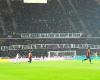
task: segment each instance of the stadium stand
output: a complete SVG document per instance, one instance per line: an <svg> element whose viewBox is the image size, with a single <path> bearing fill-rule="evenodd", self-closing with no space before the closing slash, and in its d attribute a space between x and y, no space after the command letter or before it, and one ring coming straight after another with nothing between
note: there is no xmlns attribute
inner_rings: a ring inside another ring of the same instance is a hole
<svg viewBox="0 0 100 80"><path fill-rule="evenodd" d="M46 4L26 4L21 0L0 0L1 12L0 13L0 20L1 26L2 24L0 31L1 29L1 34L5 33L6 34L22 33L22 32L26 33L28 32L32 33L36 33L41 32L39 33L58 32L81 32L85 33L86 32L90 34L88 35L93 35L93 36L98 34L99 36L99 20L100 16L99 18L98 14L99 16L99 12L97 8L95 8L99 6L96 0L90 0L86 1L80 0L73 0L75 1L69 0L51 0ZM96 13L95 15L95 10L97 11Z"/></svg>
<svg viewBox="0 0 100 80"><path fill-rule="evenodd" d="M100 29L99 25L100 21L99 11L98 7L100 7L100 6L97 1L98 0L48 0L48 3L46 4L31 4L23 3L23 0L0 0L0 44L1 48L3 46L22 45L41 44L64 44L89 44L95 46L100 44ZM63 38L58 38L56 37L52 39L53 38L39 38L39 39L32 37L34 38L22 38L21 35L23 33L42 33L40 34L45 33L83 33L83 35L79 38L67 38L69 37ZM2 51L2 48L0 51L0 55L13 57L19 51L20 51L22 55L26 55L27 53L30 49L24 50L22 49L18 50L14 50ZM48 48L44 49L33 49L35 55L39 56L40 55L46 55L47 57ZM69 48L59 49L57 48L55 49L54 46L51 47L54 48L49 50L64 50L71 49ZM38 46L40 47L42 45ZM99 48L98 46L97 50ZM12 54L13 52L13 56Z"/></svg>

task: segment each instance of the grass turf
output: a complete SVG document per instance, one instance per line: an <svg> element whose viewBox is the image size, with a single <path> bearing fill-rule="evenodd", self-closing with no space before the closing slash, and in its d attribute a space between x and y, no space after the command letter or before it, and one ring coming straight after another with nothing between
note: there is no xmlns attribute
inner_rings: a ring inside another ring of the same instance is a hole
<svg viewBox="0 0 100 80"><path fill-rule="evenodd" d="M100 72L100 61L93 61L93 64L91 64L88 62L87 61L83 63L80 62L82 61L67 60L65 61L43 61L45 62L41 61L33 62L30 64L26 62L27 63L23 63L17 64L19 63L14 64L16 63L6 62L0 63L0 80L100 80L100 76L99 78Z"/></svg>

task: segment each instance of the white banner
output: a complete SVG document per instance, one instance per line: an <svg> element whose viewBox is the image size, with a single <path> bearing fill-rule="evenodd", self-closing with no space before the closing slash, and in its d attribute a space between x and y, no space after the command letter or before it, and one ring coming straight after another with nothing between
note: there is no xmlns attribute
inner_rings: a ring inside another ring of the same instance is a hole
<svg viewBox="0 0 100 80"><path fill-rule="evenodd" d="M0 46L0 50L2 51L13 50L17 50L21 48L22 50L33 49L66 49L71 48L69 49L73 48L71 49L75 48L82 49L87 49L89 47L92 49L100 49L100 45L86 44L31 44L27 45L18 45L4 46Z"/></svg>
<svg viewBox="0 0 100 80"><path fill-rule="evenodd" d="M47 3L47 0L24 0L24 3Z"/></svg>

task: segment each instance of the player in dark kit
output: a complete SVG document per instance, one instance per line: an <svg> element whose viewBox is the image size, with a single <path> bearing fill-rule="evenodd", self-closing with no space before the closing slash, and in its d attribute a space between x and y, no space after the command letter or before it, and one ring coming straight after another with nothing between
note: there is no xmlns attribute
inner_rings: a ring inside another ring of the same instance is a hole
<svg viewBox="0 0 100 80"><path fill-rule="evenodd" d="M91 51L89 47L86 52L86 58L82 60L82 62L88 60L89 59L90 64L91 62L91 56L90 58L91 54Z"/></svg>
<svg viewBox="0 0 100 80"><path fill-rule="evenodd" d="M28 54L29 61L27 62L31 63L32 61L32 53L30 51Z"/></svg>

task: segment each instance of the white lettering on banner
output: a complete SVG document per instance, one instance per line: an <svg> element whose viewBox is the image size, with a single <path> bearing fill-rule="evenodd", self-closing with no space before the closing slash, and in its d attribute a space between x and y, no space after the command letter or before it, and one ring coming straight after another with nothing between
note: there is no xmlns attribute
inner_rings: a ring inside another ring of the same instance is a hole
<svg viewBox="0 0 100 80"><path fill-rule="evenodd" d="M83 48L84 49L90 47L92 49L100 49L100 45L86 44L31 44L27 45L17 45L5 46L1 46L0 49L2 51L12 50L16 50L20 49L21 46L21 49L25 50L28 49L60 49L65 48L63 49L71 48L75 48L82 49Z"/></svg>
<svg viewBox="0 0 100 80"><path fill-rule="evenodd" d="M82 33L21 33L21 38L80 38L82 35Z"/></svg>

